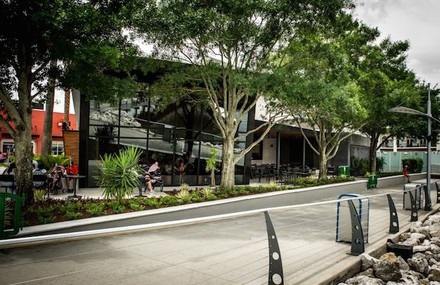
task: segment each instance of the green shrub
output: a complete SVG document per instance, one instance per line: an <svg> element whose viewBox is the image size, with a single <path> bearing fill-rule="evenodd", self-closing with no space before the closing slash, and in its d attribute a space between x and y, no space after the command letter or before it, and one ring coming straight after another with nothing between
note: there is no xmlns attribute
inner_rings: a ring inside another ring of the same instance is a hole
<svg viewBox="0 0 440 285"><path fill-rule="evenodd" d="M103 203L99 203L87 202L84 206L87 213L91 214L93 216L99 216L104 214L104 210L105 204Z"/></svg>
<svg viewBox="0 0 440 285"><path fill-rule="evenodd" d="M78 212L75 212L70 211L66 212L65 216L69 219L71 220L78 219L82 217L82 213Z"/></svg>
<svg viewBox="0 0 440 285"><path fill-rule="evenodd" d="M151 208L158 208L160 207L162 203L161 200L154 198L149 198L151 199L146 199L146 205L147 205Z"/></svg>
<svg viewBox="0 0 440 285"><path fill-rule="evenodd" d="M343 175L339 176L336 176L336 177L316 179L312 177L302 177L286 181L284 182L287 184L291 184L295 186L295 188L299 188L310 187L329 184L336 183L352 181L354 181L354 177Z"/></svg>
<svg viewBox="0 0 440 285"><path fill-rule="evenodd" d="M56 222L56 216L49 215L45 214L38 214L38 220L40 224L46 224Z"/></svg>
<svg viewBox="0 0 440 285"><path fill-rule="evenodd" d="M422 171L423 167L423 159L421 158L406 158L402 159L402 170L405 165L408 165L408 172L413 173L419 173Z"/></svg>
<svg viewBox="0 0 440 285"><path fill-rule="evenodd" d="M48 155L40 156L38 160L41 162L46 170L51 170L56 166L54 165L67 166L69 163L69 157L68 157L63 154L59 155L55 155L52 154Z"/></svg>
<svg viewBox="0 0 440 285"><path fill-rule="evenodd" d="M176 197L182 199L188 197L190 194L188 190L184 189L182 189L178 194L177 192Z"/></svg>
<svg viewBox="0 0 440 285"><path fill-rule="evenodd" d="M107 206L115 213L119 213L125 211L126 207L122 204L122 202L115 200L107 202Z"/></svg>
<svg viewBox="0 0 440 285"><path fill-rule="evenodd" d="M67 213L68 212L76 211L77 209L77 204L75 203L68 202L64 205L65 204L58 205L58 210L63 214Z"/></svg>
<svg viewBox="0 0 440 285"><path fill-rule="evenodd" d="M139 176L141 176L143 172L142 168L139 167L139 161L142 151L134 147L130 147L125 150L121 151L117 155L111 154L105 154L100 167L101 175L95 178L99 184L103 189L104 198L116 198L116 200L121 201L126 196L133 195L133 189L139 187L140 183Z"/></svg>
<svg viewBox="0 0 440 285"><path fill-rule="evenodd" d="M270 181L267 187L268 189L272 190L276 190L278 187L277 183L274 181Z"/></svg>
<svg viewBox="0 0 440 285"><path fill-rule="evenodd" d="M188 191L189 193L190 188L188 184L184 183L183 182L180 186L180 190L183 191Z"/></svg>
<svg viewBox="0 0 440 285"><path fill-rule="evenodd" d="M205 200L204 197L199 195L199 193L195 192L197 193L192 193L190 196L190 201L197 202L203 202Z"/></svg>
<svg viewBox="0 0 440 285"><path fill-rule="evenodd" d="M350 166L352 174L352 175L357 176L365 176L366 174L369 170L369 161L366 159L362 159L352 156L351 158L351 162Z"/></svg>
<svg viewBox="0 0 440 285"><path fill-rule="evenodd" d="M138 202L140 201L135 201L131 200L133 201L129 201L129 205L132 210L137 211L145 210L145 206L140 203Z"/></svg>
<svg viewBox="0 0 440 285"><path fill-rule="evenodd" d="M163 196L165 197L161 197L160 200L161 204L163 204L169 206L174 206L179 204L178 198L174 196Z"/></svg>
<svg viewBox="0 0 440 285"><path fill-rule="evenodd" d="M35 189L33 190L34 196L35 203L36 202L40 202L44 200L45 198L46 191L45 190Z"/></svg>
<svg viewBox="0 0 440 285"><path fill-rule="evenodd" d="M215 200L216 198L215 194L214 196L214 191L210 188L208 187L206 187L204 188L200 191L205 199L210 200Z"/></svg>

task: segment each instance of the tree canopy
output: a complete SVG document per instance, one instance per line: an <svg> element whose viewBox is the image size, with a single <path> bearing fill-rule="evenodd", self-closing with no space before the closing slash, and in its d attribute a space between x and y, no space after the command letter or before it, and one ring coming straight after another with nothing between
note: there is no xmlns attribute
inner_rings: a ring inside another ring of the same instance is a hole
<svg viewBox="0 0 440 285"><path fill-rule="evenodd" d="M16 176L18 193L26 193L26 202L31 203L33 199L32 186L32 125L31 118L33 101L43 99L48 90L49 77L54 78L62 78L62 70L50 67L50 62L60 60L69 64L92 59L95 63L95 71L103 72L105 64L109 65L110 58L120 58L122 53L115 54L109 50L128 45L123 34L122 28L126 26L131 8L135 8L136 2L130 1L102 1L98 0L86 1L75 0L57 1L44 0L40 1L11 1L1 0L0 5L0 25L2 29L0 36L0 100L2 104L2 111L8 116L0 116L0 121L14 139L17 170ZM97 49L108 57L95 57ZM98 85L100 81L96 80L90 85ZM85 51L91 52L86 55Z"/></svg>
<svg viewBox="0 0 440 285"><path fill-rule="evenodd" d="M370 139L370 171L375 173L376 167L376 150L380 135L397 136L401 136L408 133L407 131L411 124L418 120L401 120L400 116L394 113L390 113L389 109L401 105L411 106L416 109L419 109L420 97L420 91L417 87L418 83L414 73L406 67L406 53L409 48L409 43L405 41L393 42L387 38L380 42L370 47L363 58L359 63L355 77L361 89L364 98L363 105L368 109L368 116L365 124L361 129Z"/></svg>
<svg viewBox="0 0 440 285"><path fill-rule="evenodd" d="M327 171L327 161L335 156L339 148L340 143L355 132L364 124L367 113L366 107L361 104L362 99L359 87L353 79L351 73L354 68L350 58L353 54L359 54L364 47L375 37L376 31L365 26L352 19L349 14L340 14L332 27L315 31L308 31L293 41L274 62L280 66L277 70L281 75L282 81L279 85L279 90L272 102L272 109L281 109L290 115L292 119L300 128L311 149L320 157L320 177L325 178ZM314 135L312 140L305 135L304 129L311 129Z"/></svg>
<svg viewBox="0 0 440 285"><path fill-rule="evenodd" d="M266 123L245 133L238 132L240 125L247 114L255 105L258 99L271 91L272 85L271 59L274 54L281 50L303 29L315 29L332 21L345 8L351 6L351 1L338 0L326 1L314 0L287 1L231 0L220 1L180 0L156 1L157 7L139 18L137 31L155 45L155 54L164 58L191 63L191 69L179 74L178 78L184 77L184 82L194 82L187 85L187 92L204 96L212 112L223 139L222 168L221 186L227 188L234 185L234 166L253 146L261 141L275 122L275 116L268 118ZM234 154L234 144L261 130L263 134L244 150Z"/></svg>

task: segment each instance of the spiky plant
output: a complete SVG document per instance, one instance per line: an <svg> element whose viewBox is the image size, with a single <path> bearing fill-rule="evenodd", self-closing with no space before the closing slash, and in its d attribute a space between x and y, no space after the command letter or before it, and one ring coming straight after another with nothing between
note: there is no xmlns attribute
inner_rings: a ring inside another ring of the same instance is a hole
<svg viewBox="0 0 440 285"><path fill-rule="evenodd" d="M207 198L213 195L214 192L213 191L211 188L206 187L202 189L201 192L204 197Z"/></svg>
<svg viewBox="0 0 440 285"><path fill-rule="evenodd" d="M46 170L52 170L55 165L66 166L69 164L69 157L65 156L64 154L58 155L53 155L52 154L48 155L40 156L39 160L40 160Z"/></svg>
<svg viewBox="0 0 440 285"><path fill-rule="evenodd" d="M185 183L182 183L180 186L180 190L183 191L189 191L190 189L189 185Z"/></svg>
<svg viewBox="0 0 440 285"><path fill-rule="evenodd" d="M133 189L139 187L140 183L139 177L142 175L143 171L141 167L139 167L139 162L142 151L139 149L134 147L130 147L125 150L120 151L118 154L105 154L100 165L101 175L95 178L103 189L104 198L116 198L116 200L120 202L125 196L133 195Z"/></svg>
<svg viewBox="0 0 440 285"><path fill-rule="evenodd" d="M181 190L180 192L176 194L176 197L182 199L188 197L190 195L188 190Z"/></svg>

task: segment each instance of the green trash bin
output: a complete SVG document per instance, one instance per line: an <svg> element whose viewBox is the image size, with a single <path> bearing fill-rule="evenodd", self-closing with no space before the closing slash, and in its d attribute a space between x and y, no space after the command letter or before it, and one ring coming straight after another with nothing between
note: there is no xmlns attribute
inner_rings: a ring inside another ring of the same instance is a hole
<svg viewBox="0 0 440 285"><path fill-rule="evenodd" d="M338 176L344 175L346 176L350 176L350 167L346 165L343 165L338 167Z"/></svg>
<svg viewBox="0 0 440 285"><path fill-rule="evenodd" d="M368 176L367 189L377 188L377 175L370 175Z"/></svg>
<svg viewBox="0 0 440 285"><path fill-rule="evenodd" d="M24 221L22 213L22 208L24 205L24 195L22 196L17 195L10 193L0 193L0 240L5 239L17 234L22 227L23 229Z"/></svg>

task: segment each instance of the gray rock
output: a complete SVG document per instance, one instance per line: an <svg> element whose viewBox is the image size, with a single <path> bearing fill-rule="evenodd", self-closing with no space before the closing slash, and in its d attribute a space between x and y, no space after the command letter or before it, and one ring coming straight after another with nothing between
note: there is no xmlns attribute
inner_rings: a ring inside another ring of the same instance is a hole
<svg viewBox="0 0 440 285"><path fill-rule="evenodd" d="M374 273L374 272L373 268L370 268L366 270L359 273L358 276L366 276L371 278L375 278Z"/></svg>
<svg viewBox="0 0 440 285"><path fill-rule="evenodd" d="M440 252L440 246L439 246L436 244L431 243L430 246L430 251L435 254L439 254Z"/></svg>
<svg viewBox="0 0 440 285"><path fill-rule="evenodd" d="M412 222L410 225L410 232L412 233L417 232L417 230L418 228L423 226L422 222L420 221L415 221L417 222Z"/></svg>
<svg viewBox="0 0 440 285"><path fill-rule="evenodd" d="M420 252L425 252L431 249L432 248L428 245L417 245L413 247L413 253Z"/></svg>
<svg viewBox="0 0 440 285"><path fill-rule="evenodd" d="M381 256L377 262L373 264L374 276L386 282L391 281L399 281L402 276L401 272L400 271L400 263L394 253L390 252L391 253L386 253Z"/></svg>
<svg viewBox="0 0 440 285"><path fill-rule="evenodd" d="M372 267L374 263L375 263L379 260L378 259L371 256L372 255L366 254L365 253L361 255L361 270L364 271Z"/></svg>
<svg viewBox="0 0 440 285"><path fill-rule="evenodd" d="M431 281L435 281L440 282L440 269L436 268L433 268L430 272L429 276L428 277L429 280Z"/></svg>
<svg viewBox="0 0 440 285"><path fill-rule="evenodd" d="M435 267L436 268L438 267L439 263L435 258L431 257L430 259L429 257L428 263L431 268Z"/></svg>
<svg viewBox="0 0 440 285"><path fill-rule="evenodd" d="M423 227L419 227L415 229L415 233L419 233L424 235L428 237L432 236L431 235L430 231L430 227L429 226L425 226Z"/></svg>
<svg viewBox="0 0 440 285"><path fill-rule="evenodd" d="M400 256L398 256L398 258L400 265L400 269L405 271L410 270L410 268L407 262Z"/></svg>
<svg viewBox="0 0 440 285"><path fill-rule="evenodd" d="M405 273L404 274L403 272L402 277L398 284L415 285L419 285L419 279L415 276L411 274ZM387 285L389 285L388 283Z"/></svg>
<svg viewBox="0 0 440 285"><path fill-rule="evenodd" d="M427 274L428 273L430 268L429 265L428 261L423 254L417 253L411 258L407 260L408 264L410 267L413 270L423 274Z"/></svg>
<svg viewBox="0 0 440 285"><path fill-rule="evenodd" d="M418 233L411 233L409 238L399 244L407 245L411 245L414 246L422 244L426 238L426 236L422 234Z"/></svg>
<svg viewBox="0 0 440 285"><path fill-rule="evenodd" d="M358 276L351 278L344 282L348 285L384 285L387 284L383 281L379 279L375 278L370 278L366 276Z"/></svg>

